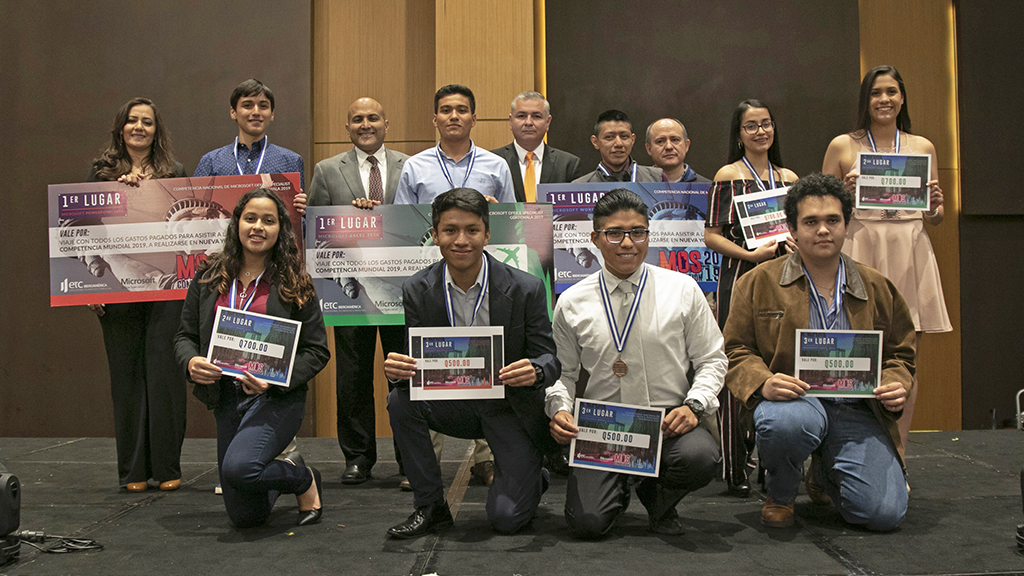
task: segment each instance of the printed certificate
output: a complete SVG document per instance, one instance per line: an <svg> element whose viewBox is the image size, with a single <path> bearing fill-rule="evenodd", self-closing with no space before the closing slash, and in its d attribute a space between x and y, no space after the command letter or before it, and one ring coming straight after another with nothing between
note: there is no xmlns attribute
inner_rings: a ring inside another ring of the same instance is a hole
<svg viewBox="0 0 1024 576"><path fill-rule="evenodd" d="M721 259L720 255L704 245L703 237L707 208L709 183L621 183L547 184L538 185L538 201L553 203L555 290L559 294L572 285L600 269L602 265L602 255L591 240L593 207L604 194L616 188L626 188L638 194L648 207L649 229L647 263L686 274L694 278L705 293L716 292Z"/></svg>
<svg viewBox="0 0 1024 576"><path fill-rule="evenodd" d="M288 387L292 371L301 322L218 306L208 354L207 361L219 367L226 374L242 376L245 371L273 385Z"/></svg>
<svg viewBox="0 0 1024 576"><path fill-rule="evenodd" d="M301 219L292 207L294 197L300 189L298 172L285 174L203 177L143 180L137 188L117 182L48 185L49 258L51 306L182 300L197 268L209 255L222 250L231 212L240 197L255 188L269 188L276 192L288 207L293 228L301 231Z"/></svg>
<svg viewBox="0 0 1024 576"><path fill-rule="evenodd" d="M762 192L738 195L733 198L748 249L754 249L774 240L782 244L789 233L784 206L789 186Z"/></svg>
<svg viewBox="0 0 1024 576"><path fill-rule="evenodd" d="M931 156L918 154L897 154L860 152L857 157L861 175L857 178L856 193L856 209L874 209L920 211L930 210L930 194L928 183L931 173Z"/></svg>
<svg viewBox="0 0 1024 576"><path fill-rule="evenodd" d="M409 344L410 356L417 359L417 372L410 382L410 400L500 399L505 397L504 385L498 380L498 373L504 365L503 326L478 327L409 328Z"/></svg>
<svg viewBox="0 0 1024 576"><path fill-rule="evenodd" d="M605 402L599 402L576 398L574 420L579 430L577 437L571 441L569 466L612 472L657 477L660 469L660 454L662 437L661 426L664 415L664 409Z"/></svg>
<svg viewBox="0 0 1024 576"><path fill-rule="evenodd" d="M439 248L434 245L430 231L431 227L430 204L417 205L384 205L368 210L347 206L309 206L306 215L306 269L312 278L319 298L326 326L404 325L402 285L410 276L441 259ZM551 206L540 204L489 204L490 242L484 249L500 262L535 275L550 287L553 275L552 250ZM549 316L552 298L548 293Z"/></svg>
<svg viewBox="0 0 1024 576"><path fill-rule="evenodd" d="M798 329L796 333L796 376L811 386L807 396L858 398L873 398L872 390L880 385L880 370L883 332L879 331L866 331L806 330Z"/></svg>

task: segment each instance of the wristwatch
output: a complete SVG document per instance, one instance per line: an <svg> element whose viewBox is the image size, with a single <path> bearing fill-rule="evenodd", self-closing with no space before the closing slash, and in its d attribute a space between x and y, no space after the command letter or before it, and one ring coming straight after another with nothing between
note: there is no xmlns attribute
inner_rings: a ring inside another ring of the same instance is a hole
<svg viewBox="0 0 1024 576"><path fill-rule="evenodd" d="M698 400L693 398L689 398L684 401L684 406L688 407L699 420L705 412L705 408L703 404Z"/></svg>
<svg viewBox="0 0 1024 576"><path fill-rule="evenodd" d="M535 371L535 381L534 385L538 386L544 383L544 372L542 368L536 364L531 363Z"/></svg>

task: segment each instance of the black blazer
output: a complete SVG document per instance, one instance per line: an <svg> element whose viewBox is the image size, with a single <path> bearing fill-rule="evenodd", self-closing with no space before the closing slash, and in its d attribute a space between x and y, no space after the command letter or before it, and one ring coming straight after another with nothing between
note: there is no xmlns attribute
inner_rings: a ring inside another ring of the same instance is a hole
<svg viewBox="0 0 1024 576"><path fill-rule="evenodd" d="M580 176L580 159L573 154L557 149L545 144L540 177L540 183L567 183L571 182ZM519 158L513 142L503 147L491 151L506 160L510 169L517 202L525 202L525 195L524 184L520 168Z"/></svg>
<svg viewBox="0 0 1024 576"><path fill-rule="evenodd" d="M507 387L504 394L521 421L534 444L546 454L558 447L549 434L549 421L544 410L545 391L560 377L561 366L556 354L544 285L539 279L499 262L487 253L490 267L488 293L490 326L504 326L504 359L506 365L526 357L543 370L544 378L529 387ZM406 327L443 327L449 325L445 306L443 261L439 261L417 273L403 284L403 292Z"/></svg>
<svg viewBox="0 0 1024 576"><path fill-rule="evenodd" d="M272 283L265 314L302 322L289 388L271 385L267 394L306 393L308 382L325 367L330 357L323 317L319 305L319 300L314 297L301 307L281 300L277 286ZM200 283L198 275L190 284L184 303L180 327L174 341L176 359L183 368L189 381L187 366L190 358L207 355L213 328L219 292L210 289L211 285ZM220 386L233 378L225 375L216 384L208 385L196 384L192 393L211 409L216 408L220 395Z"/></svg>

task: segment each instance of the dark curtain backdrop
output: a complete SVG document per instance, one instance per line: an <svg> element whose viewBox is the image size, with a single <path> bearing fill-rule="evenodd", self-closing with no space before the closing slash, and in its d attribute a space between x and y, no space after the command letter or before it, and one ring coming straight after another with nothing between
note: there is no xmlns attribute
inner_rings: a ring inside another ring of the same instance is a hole
<svg viewBox="0 0 1024 576"><path fill-rule="evenodd" d="M190 174L203 153L233 141L238 126L229 117L229 95L234 86L250 76L260 78L274 90L277 102L276 119L269 132L271 141L305 156L308 180L311 176L311 0L248 1L152 0L116 1L38 1L0 0L0 153L4 169L0 262L4 283L0 325L0 436L112 436L113 429L109 381L100 327L94 315L84 307L50 308L48 290L46 184L80 182L86 178L91 161L109 138L110 124L119 106L136 95L153 98L169 129L176 156ZM189 435L214 436L212 416L190 395Z"/></svg>
<svg viewBox="0 0 1024 576"><path fill-rule="evenodd" d="M964 429L1015 426L1015 395L1024 385L1024 331L1024 267L1024 197L1019 170L1024 149L1024 118L1018 112L1024 85L1019 55L1024 51L1024 40L1019 29L1024 19L1024 3L995 0L961 0L956 2L957 48L962 214L960 223L962 296L962 414Z"/></svg>
<svg viewBox="0 0 1024 576"><path fill-rule="evenodd" d="M853 128L859 82L859 21L857 0L766 2L742 0L695 1L633 1L593 0L589 2L547 2L547 83L554 118L548 141L581 157L585 173L595 169L600 157L588 140L599 113L614 107L629 114L638 140L632 156L643 165L653 163L642 146L647 125L660 117L677 117L686 125L692 143L686 162L709 179L726 161L730 115L740 101L754 97L768 104L776 118L784 164L800 175L820 170L825 149L832 138Z"/></svg>

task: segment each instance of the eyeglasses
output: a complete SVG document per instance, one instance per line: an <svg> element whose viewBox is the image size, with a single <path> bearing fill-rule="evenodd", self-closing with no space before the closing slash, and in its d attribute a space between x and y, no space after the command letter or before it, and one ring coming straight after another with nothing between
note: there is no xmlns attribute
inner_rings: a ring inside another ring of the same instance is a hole
<svg viewBox="0 0 1024 576"><path fill-rule="evenodd" d="M775 127L775 123L769 119L759 124L753 122L747 123L742 125L743 130L748 134L752 135L757 133L758 129L763 129L767 133L772 132Z"/></svg>
<svg viewBox="0 0 1024 576"><path fill-rule="evenodd" d="M622 242L628 234L632 242L637 243L646 242L650 230L646 228L634 228L630 230L615 229L603 230L596 230L597 233L603 233L608 241L614 244L618 244Z"/></svg>

